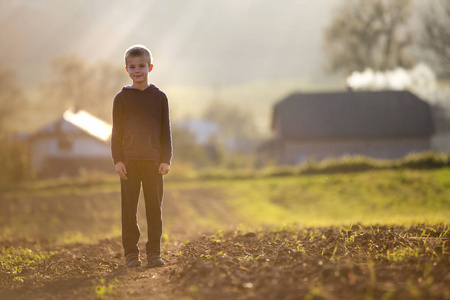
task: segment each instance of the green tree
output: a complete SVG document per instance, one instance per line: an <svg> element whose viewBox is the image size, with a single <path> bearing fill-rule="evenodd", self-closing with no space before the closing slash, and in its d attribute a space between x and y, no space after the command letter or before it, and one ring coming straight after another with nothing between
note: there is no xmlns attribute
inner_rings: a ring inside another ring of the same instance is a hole
<svg viewBox="0 0 450 300"><path fill-rule="evenodd" d="M180 161L186 163L199 167L205 166L211 163L206 155L205 148L198 144L195 137L193 133L187 129L180 126L172 126L172 134L174 153L174 160Z"/></svg>
<svg viewBox="0 0 450 300"><path fill-rule="evenodd" d="M250 112L236 106L233 106L220 101L214 101L208 106L204 112L203 117L206 120L216 124L219 126L219 133L215 138L219 144L226 145L231 141L235 144L232 147L238 152L243 152L243 153L252 151L258 140L259 135L256 128L253 118Z"/></svg>
<svg viewBox="0 0 450 300"><path fill-rule="evenodd" d="M2 172L0 172L0 187L10 186L12 184L16 184L33 178L34 176L29 146L27 142L23 141L20 141L11 134L0 133L0 164L2 167Z"/></svg>
<svg viewBox="0 0 450 300"><path fill-rule="evenodd" d="M25 99L24 95L20 88L16 85L15 78L15 74L10 70L3 68L0 64L0 131L14 131L13 121L15 117L19 111L23 106Z"/></svg>
<svg viewBox="0 0 450 300"><path fill-rule="evenodd" d="M324 48L329 61L328 71L335 72L340 71L347 75L354 71L362 71L367 68L378 71L382 71L399 67L409 67L413 65L414 61L407 51L408 46L412 45L412 38L406 26L411 14L412 5L410 0L370 0L364 1L352 0L343 2L336 12L330 26L326 28L324 36Z"/></svg>
<svg viewBox="0 0 450 300"><path fill-rule="evenodd" d="M423 27L423 31L419 43L421 47L427 51L431 55L426 58L435 68L439 76L446 78L450 78L450 1L446 0L433 1L433 3L429 10L422 12L421 17Z"/></svg>
<svg viewBox="0 0 450 300"><path fill-rule="evenodd" d="M31 166L28 144L26 142L20 141L14 133L16 131L14 125L15 119L24 107L25 99L24 95L20 88L15 84L15 73L0 66L0 164L2 167L2 172L0 172L0 187L2 187L17 183L32 177Z"/></svg>

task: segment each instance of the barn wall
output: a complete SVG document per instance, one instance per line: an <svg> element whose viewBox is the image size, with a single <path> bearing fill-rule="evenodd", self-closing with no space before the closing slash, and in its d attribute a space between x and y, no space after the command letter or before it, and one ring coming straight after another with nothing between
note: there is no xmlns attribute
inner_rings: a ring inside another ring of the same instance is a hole
<svg viewBox="0 0 450 300"><path fill-rule="evenodd" d="M86 172L92 172L92 171L104 173L109 173L113 174L115 170L114 166L110 158L102 157L95 158L95 157L66 158L66 157L51 157L46 159L44 168L37 174L42 178L49 177L56 177L64 175L67 176L75 176L80 175Z"/></svg>
<svg viewBox="0 0 450 300"><path fill-rule="evenodd" d="M37 140L33 141L32 146L33 160L35 168L38 172L42 170L45 164L46 157L50 157L58 155L58 142L56 138L52 137L42 137Z"/></svg>
<svg viewBox="0 0 450 300"><path fill-rule="evenodd" d="M309 159L313 159L320 160L329 157L336 157L360 155L376 158L385 159L393 159L402 157L410 153L427 151L431 150L431 144L430 139L426 137L410 138L402 137L404 138L380 139L363 139L341 140L297 141L293 140L278 140L274 149L274 157L277 164L297 164L305 161Z"/></svg>
<svg viewBox="0 0 450 300"><path fill-rule="evenodd" d="M89 136L77 136L71 140L70 147L61 147L60 142L57 136L44 136L36 139L32 142L33 160L35 169L39 173L46 172L63 162L73 168L81 164L85 168L92 164L93 169L97 169L96 165L101 169L105 169L104 166L108 163L112 165L111 153L109 143L105 143ZM102 163L95 163L96 161ZM61 167L56 168L61 169Z"/></svg>
<svg viewBox="0 0 450 300"><path fill-rule="evenodd" d="M438 152L449 152L450 150L450 134L449 130L444 132L440 132L433 135L431 143L432 145L432 150Z"/></svg>
<svg viewBox="0 0 450 300"><path fill-rule="evenodd" d="M77 156L96 156L111 157L111 152L110 147L108 143L104 143L98 140L88 137L80 137L75 139L73 144L73 148L70 155Z"/></svg>

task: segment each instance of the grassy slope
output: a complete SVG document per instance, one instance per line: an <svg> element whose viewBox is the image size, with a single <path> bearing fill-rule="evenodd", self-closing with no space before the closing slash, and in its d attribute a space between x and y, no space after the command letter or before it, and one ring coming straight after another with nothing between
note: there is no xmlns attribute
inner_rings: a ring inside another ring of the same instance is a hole
<svg viewBox="0 0 450 300"><path fill-rule="evenodd" d="M181 181L167 180L164 208L165 232L178 238L204 232L225 229L241 224L247 228L256 228L264 226L284 226L296 223L309 226L324 225L339 225L352 223L375 224L450 223L450 168L431 170L381 170L356 173L269 177L238 180L234 179L194 181ZM120 235L120 199L119 186L116 179L95 181L91 179L60 182L50 182L34 184L25 189L0 192L0 241L21 239L36 240L50 239L65 243L93 241L102 238ZM144 219L141 208L140 217L142 226Z"/></svg>
<svg viewBox="0 0 450 300"><path fill-rule="evenodd" d="M307 225L334 225L357 222L367 224L381 223L388 224L408 224L420 222L448 222L450 218L450 169L438 169L429 171L407 170L395 170L373 171L358 173L301 176L293 177L266 178L235 182L229 182L227 187L231 192L230 202L243 219L250 223L258 224L262 223L273 225L296 223Z"/></svg>

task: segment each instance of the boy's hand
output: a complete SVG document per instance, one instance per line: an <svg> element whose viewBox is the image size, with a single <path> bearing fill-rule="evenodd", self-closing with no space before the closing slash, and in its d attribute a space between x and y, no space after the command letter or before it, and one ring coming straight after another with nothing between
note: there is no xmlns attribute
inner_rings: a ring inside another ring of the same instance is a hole
<svg viewBox="0 0 450 300"><path fill-rule="evenodd" d="M119 175L121 179L126 180L127 180L127 175L126 177L127 171L125 165L123 162L117 162L115 165L116 171L118 175Z"/></svg>
<svg viewBox="0 0 450 300"><path fill-rule="evenodd" d="M168 174L170 169L170 165L166 163L161 163L159 167L159 173L163 175L164 175Z"/></svg>

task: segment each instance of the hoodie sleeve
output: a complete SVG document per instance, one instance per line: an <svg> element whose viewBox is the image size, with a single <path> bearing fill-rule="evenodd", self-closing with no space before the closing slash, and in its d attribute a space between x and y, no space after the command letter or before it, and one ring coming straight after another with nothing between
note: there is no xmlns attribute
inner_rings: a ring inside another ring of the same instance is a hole
<svg viewBox="0 0 450 300"><path fill-rule="evenodd" d="M170 165L172 157L172 140L170 124L169 109L167 96L164 94L162 99L161 132L161 143L162 147L161 158L161 163L166 163Z"/></svg>
<svg viewBox="0 0 450 300"><path fill-rule="evenodd" d="M123 162L122 143L123 137L123 119L124 111L123 104L122 100L118 94L114 99L113 108L113 123L111 139L111 151L114 164L118 162Z"/></svg>

